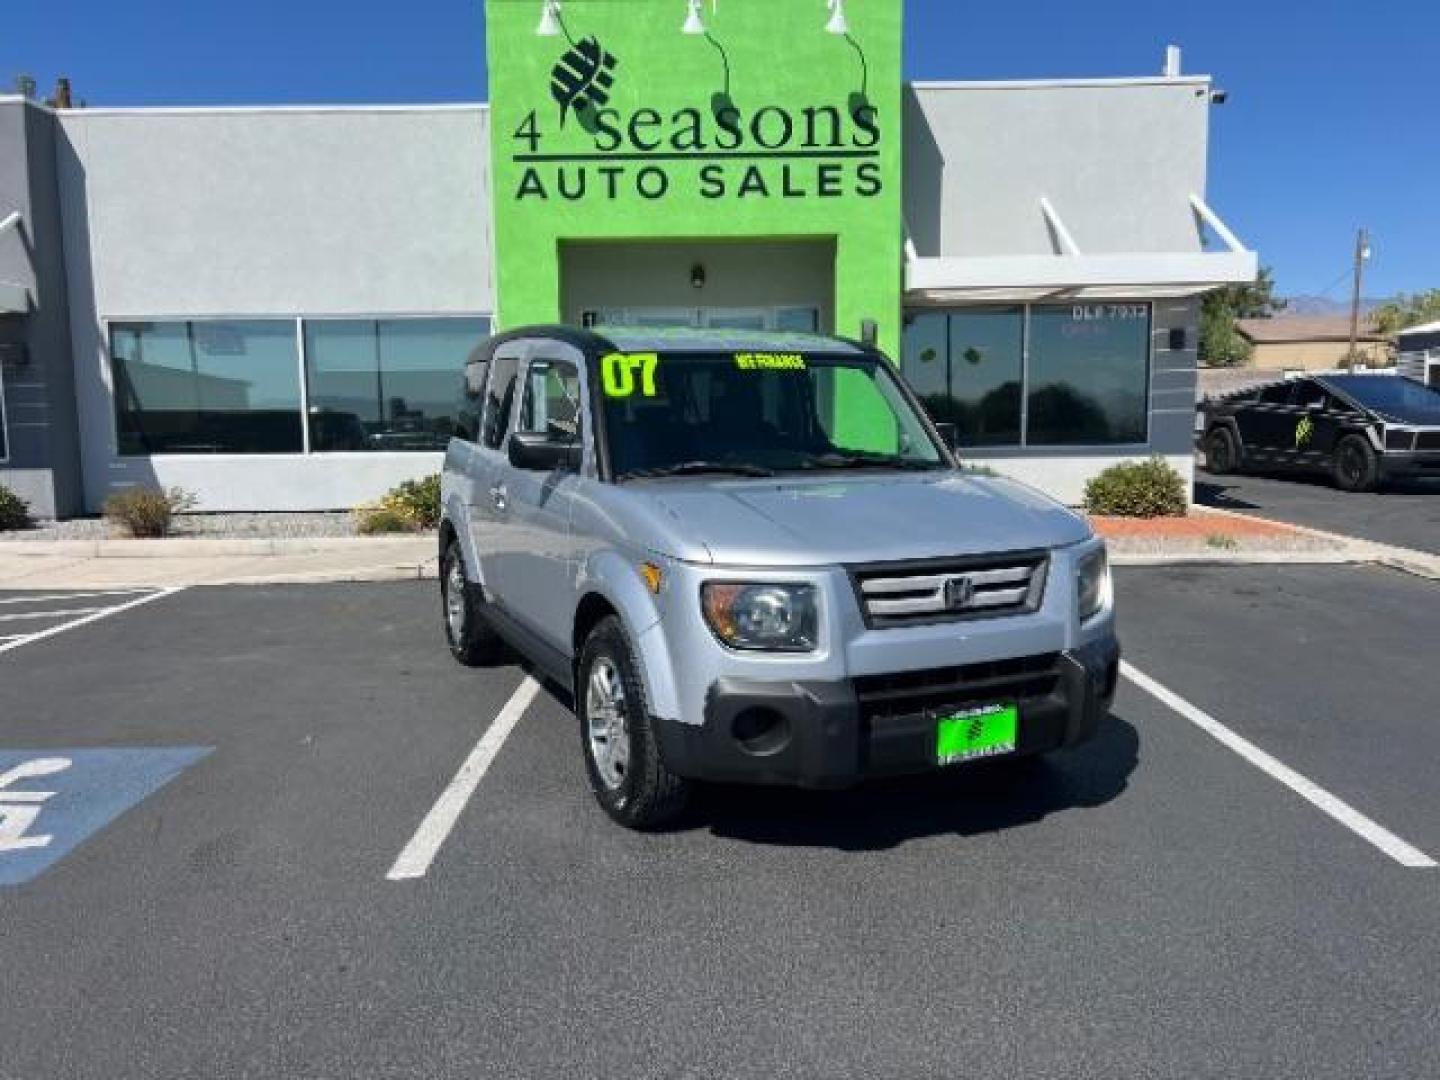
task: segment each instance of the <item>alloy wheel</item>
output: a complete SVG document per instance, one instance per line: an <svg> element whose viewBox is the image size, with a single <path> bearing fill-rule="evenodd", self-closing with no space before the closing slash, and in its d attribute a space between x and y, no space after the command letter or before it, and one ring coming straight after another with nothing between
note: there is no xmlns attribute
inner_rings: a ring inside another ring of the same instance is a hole
<svg viewBox="0 0 1440 1080"><path fill-rule="evenodd" d="M463 570L458 559L452 559L445 578L444 599L447 625L452 641L457 642L462 641L465 629L466 608L465 599L465 582Z"/></svg>
<svg viewBox="0 0 1440 1080"><path fill-rule="evenodd" d="M622 678L616 665L609 657L600 656L593 662L585 694L585 711L587 736L596 771L607 788L613 790L621 786L628 771L631 750L626 701Z"/></svg>

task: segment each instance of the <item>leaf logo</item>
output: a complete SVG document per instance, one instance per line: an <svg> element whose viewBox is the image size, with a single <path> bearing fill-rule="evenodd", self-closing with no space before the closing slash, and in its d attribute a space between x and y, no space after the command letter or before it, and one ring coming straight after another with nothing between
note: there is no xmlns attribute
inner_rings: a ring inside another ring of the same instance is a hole
<svg viewBox="0 0 1440 1080"><path fill-rule="evenodd" d="M609 92L614 83L614 74L618 59L603 48L596 37L591 36L575 43L561 58L552 70L551 93L561 108L561 123L562 129L570 113L584 114L604 106L609 102Z"/></svg>

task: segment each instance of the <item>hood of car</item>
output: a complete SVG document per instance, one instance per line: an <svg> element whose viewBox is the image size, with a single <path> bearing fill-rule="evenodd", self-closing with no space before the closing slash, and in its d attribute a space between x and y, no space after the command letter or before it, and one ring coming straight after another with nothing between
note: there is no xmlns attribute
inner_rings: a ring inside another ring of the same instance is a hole
<svg viewBox="0 0 1440 1080"><path fill-rule="evenodd" d="M626 485L631 492L652 503L676 541L668 553L684 559L703 550L714 564L756 566L808 566L881 562L1057 547L1083 541L1092 534L1087 521L1060 504L1023 485L1008 480L947 472L923 474L874 474L776 480L647 481Z"/></svg>

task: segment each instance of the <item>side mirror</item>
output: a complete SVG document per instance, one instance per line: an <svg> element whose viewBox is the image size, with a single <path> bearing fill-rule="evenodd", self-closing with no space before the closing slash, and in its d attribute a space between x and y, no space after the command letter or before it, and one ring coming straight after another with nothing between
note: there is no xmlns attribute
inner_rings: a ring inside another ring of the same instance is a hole
<svg viewBox="0 0 1440 1080"><path fill-rule="evenodd" d="M508 444L508 457L511 465L518 469L529 471L550 472L561 470L578 471L582 460L582 446L576 441L557 441L542 433L516 433L511 435Z"/></svg>
<svg viewBox="0 0 1440 1080"><path fill-rule="evenodd" d="M958 440L959 436L957 424L949 422L941 422L934 424L937 432L948 449L953 451L958 449Z"/></svg>

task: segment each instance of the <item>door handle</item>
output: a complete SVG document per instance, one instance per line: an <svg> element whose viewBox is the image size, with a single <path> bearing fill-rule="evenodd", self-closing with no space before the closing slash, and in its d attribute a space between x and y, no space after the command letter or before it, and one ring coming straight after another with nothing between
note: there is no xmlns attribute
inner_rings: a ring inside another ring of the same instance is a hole
<svg viewBox="0 0 1440 1080"><path fill-rule="evenodd" d="M502 512L506 509L508 498L508 493L505 486L502 482L491 487L489 491L495 509Z"/></svg>

